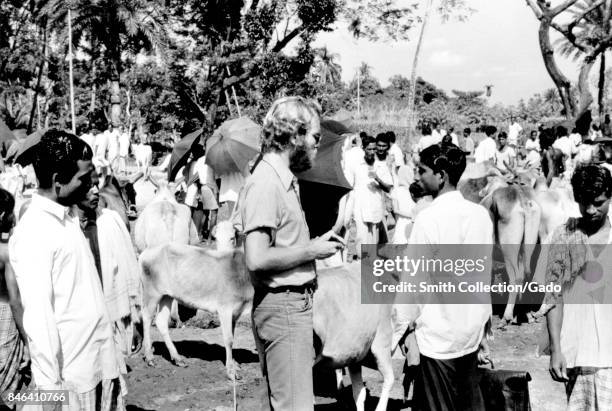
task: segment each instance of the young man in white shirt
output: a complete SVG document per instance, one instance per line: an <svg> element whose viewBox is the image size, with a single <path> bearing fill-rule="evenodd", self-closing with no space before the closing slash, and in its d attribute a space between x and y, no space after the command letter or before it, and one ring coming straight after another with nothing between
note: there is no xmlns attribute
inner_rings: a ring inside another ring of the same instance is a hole
<svg viewBox="0 0 612 411"><path fill-rule="evenodd" d="M499 147L495 155L495 166L504 174L509 172L514 169L515 165L516 153L514 149L507 144L507 136L505 132L501 132L498 136L498 143Z"/></svg>
<svg viewBox="0 0 612 411"><path fill-rule="evenodd" d="M485 132L486 136L478 145L475 150L475 163L481 163L494 160L497 150L497 146L496 142L494 138L497 132L497 128L493 126L485 126Z"/></svg>
<svg viewBox="0 0 612 411"><path fill-rule="evenodd" d="M509 127L508 136L508 144L513 147L517 147L520 134L523 130L521 126L517 121L516 117L511 117L511 123Z"/></svg>
<svg viewBox="0 0 612 411"><path fill-rule="evenodd" d="M424 125L421 131L423 136L419 140L416 146L416 150L415 150L417 154L424 150L426 148L430 146L438 143L432 133L431 127L427 125Z"/></svg>
<svg viewBox="0 0 612 411"><path fill-rule="evenodd" d="M463 132L464 142L464 150L468 155L472 155L474 154L475 146L474 141L471 137L471 129L469 128L465 128Z"/></svg>
<svg viewBox="0 0 612 411"><path fill-rule="evenodd" d="M396 143L396 136L393 131L389 131L386 133L390 144L390 146L388 154L392 157L392 162L395 168L396 172L400 167L405 165L405 162L403 153L399 146Z"/></svg>
<svg viewBox="0 0 612 411"><path fill-rule="evenodd" d="M442 139L446 133L446 132L440 129L440 124L437 122L433 122L432 125L432 134L431 132L434 142L434 144L438 144L441 143Z"/></svg>
<svg viewBox="0 0 612 411"><path fill-rule="evenodd" d="M487 356L487 348L483 341L485 326L492 313L490 304L431 304L396 305L398 322L405 325L416 323L415 335L420 353L420 364L415 381L414 401L417 410L476 410L485 409L478 385L477 370L478 362ZM478 244L485 256L490 253L494 238L492 222L486 209L465 199L455 187L466 167L465 152L452 145L441 146L434 145L421 152L418 166L417 181L434 199L429 206L421 211L415 219L409 242L414 245L467 244Z"/></svg>
<svg viewBox="0 0 612 411"><path fill-rule="evenodd" d="M36 388L44 390L65 390L69 392L69 410L95 409L124 410L118 377L119 370L111 323L93 257L80 226L78 218L69 209L86 196L92 185L92 152L86 144L75 136L62 131L52 130L43 135L38 145L33 165L39 182L39 194L34 194L30 206L19 222L9 242L10 258L18 285L24 310L23 321L31 357L33 378Z"/></svg>

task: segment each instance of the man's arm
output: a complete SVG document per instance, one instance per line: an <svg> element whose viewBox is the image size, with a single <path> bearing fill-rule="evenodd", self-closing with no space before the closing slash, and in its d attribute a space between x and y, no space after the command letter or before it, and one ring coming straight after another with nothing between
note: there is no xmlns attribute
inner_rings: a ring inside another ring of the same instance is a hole
<svg viewBox="0 0 612 411"><path fill-rule="evenodd" d="M39 378L36 382L38 389L61 389L62 376L59 361L62 356L59 334L54 314L52 273L54 249L39 236L32 235L21 238L15 235L9 240L9 254L20 293L23 307L23 327L29 339L31 352L35 363L40 372Z"/></svg>
<svg viewBox="0 0 612 411"><path fill-rule="evenodd" d="M15 275L10 263L8 261L5 266L5 279L9 297L9 302L17 328L23 341L27 344L27 336L23 327L23 307L20 294Z"/></svg>
<svg viewBox="0 0 612 411"><path fill-rule="evenodd" d="M333 255L339 250L343 248L343 240L339 238L335 233L329 232L325 235L310 241L303 246L293 247L285 247L281 248L272 246L271 241L270 229L263 228L259 228L248 233L246 237L245 248L245 254L247 267L251 271L259 271L278 272L287 270L301 265L307 262L328 257ZM329 241L332 237L337 241Z"/></svg>
<svg viewBox="0 0 612 411"><path fill-rule="evenodd" d="M552 377L556 381L568 381L566 362L561 350L560 339L561 328L563 320L563 303L557 303L547 314L547 325L550 343L551 353L549 371Z"/></svg>

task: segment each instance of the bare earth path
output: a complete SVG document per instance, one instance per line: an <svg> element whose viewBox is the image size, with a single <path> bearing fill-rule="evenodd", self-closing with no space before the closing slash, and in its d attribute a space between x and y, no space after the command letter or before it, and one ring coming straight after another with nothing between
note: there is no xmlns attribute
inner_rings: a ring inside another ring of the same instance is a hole
<svg viewBox="0 0 612 411"><path fill-rule="evenodd" d="M131 371L128 377L129 394L128 398L129 410L203 410L228 411L232 409L232 384L225 376L224 353L220 327L205 329L188 326L181 329L172 329L171 334L179 352L188 358L188 368L179 368L169 363L166 349L154 327L153 336L155 340L156 367L147 367L140 354L128 360ZM547 371L549 356L536 357L539 332L544 323L508 327L506 331L495 330L492 345L492 353L498 369L528 370L531 375L530 391L533 410L561 410L565 408L565 398L563 386L552 381ZM262 383L257 357L248 319L244 318L237 326L234 356L241 365L242 380L237 384L238 410L256 411ZM396 378L388 411L409 410L411 406L402 404L402 359L396 356L394 363ZM368 409L374 409L382 381L378 372L365 368L364 379L374 398L368 401ZM317 396L316 411L326 411L350 409L338 404L332 396ZM211 320L207 316L204 324Z"/></svg>

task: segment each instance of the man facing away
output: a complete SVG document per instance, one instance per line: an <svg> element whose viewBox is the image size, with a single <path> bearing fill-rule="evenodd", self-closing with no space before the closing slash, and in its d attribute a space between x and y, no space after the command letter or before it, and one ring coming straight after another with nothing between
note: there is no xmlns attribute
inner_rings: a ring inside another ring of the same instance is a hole
<svg viewBox="0 0 612 411"><path fill-rule="evenodd" d="M474 153L476 163L483 163L489 161L493 161L495 157L497 150L497 145L494 137L497 132L497 128L493 126L486 126L484 131L485 131L486 136L478 145L475 150L475 155Z"/></svg>
<svg viewBox="0 0 612 411"><path fill-rule="evenodd" d="M39 182L39 192L33 196L30 206L17 225L9 242L9 253L23 303L23 326L27 335L32 364L32 374L36 388L46 390L68 390L70 410L93 409L111 410L124 409L118 381L119 373L112 330L94 260L77 218L69 212L69 208L84 198L91 186L92 163L91 152L84 143L75 136L58 130L51 130L43 135L37 147L33 165Z"/></svg>
<svg viewBox="0 0 612 411"><path fill-rule="evenodd" d="M416 323L415 334L420 354L420 367L415 381L414 400L417 410L482 410L484 406L476 378L479 347L487 351L483 339L486 324L492 314L490 304L423 304L403 305L396 305L397 313L397 323L404 326ZM424 245L429 244L472 244L493 246L493 225L486 209L463 198L456 186L466 166L465 153L453 145L434 145L421 152L418 167L417 180L427 194L431 194L434 199L429 206L421 211L416 218L408 244Z"/></svg>
<svg viewBox="0 0 612 411"><path fill-rule="evenodd" d="M318 238L311 240L300 200L297 179L294 174L312 167L320 138L319 108L315 103L300 97L287 97L275 101L264 119L262 142L263 159L248 178L238 200L238 206L245 238L246 264L255 287L252 315L252 326L267 391L268 409L276 411L309 411L314 409L312 369L314 361L312 304L316 281L315 260L329 257L343 247L343 241L331 231Z"/></svg>

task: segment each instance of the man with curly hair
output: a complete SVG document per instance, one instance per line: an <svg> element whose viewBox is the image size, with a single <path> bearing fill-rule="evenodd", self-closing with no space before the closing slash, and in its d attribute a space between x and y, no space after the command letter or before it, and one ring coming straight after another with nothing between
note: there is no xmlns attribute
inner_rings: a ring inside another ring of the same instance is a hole
<svg viewBox="0 0 612 411"><path fill-rule="evenodd" d="M330 257L343 247L343 240L331 231L318 238L311 240L300 200L297 179L294 174L312 167L320 138L319 106L301 97L286 97L275 101L264 119L262 141L263 158L247 180L238 200L238 204L245 240L245 258L255 289L252 314L253 331L264 378L267 385L267 403L262 409L289 411L314 410L312 369L314 361L313 332L313 293L316 287L316 275L315 260Z"/></svg>

